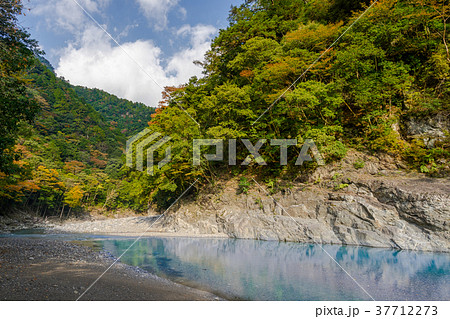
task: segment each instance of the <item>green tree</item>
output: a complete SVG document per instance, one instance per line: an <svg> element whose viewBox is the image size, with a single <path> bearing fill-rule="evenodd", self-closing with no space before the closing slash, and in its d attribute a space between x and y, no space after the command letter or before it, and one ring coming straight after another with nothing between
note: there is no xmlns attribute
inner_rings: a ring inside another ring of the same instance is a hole
<svg viewBox="0 0 450 319"><path fill-rule="evenodd" d="M19 0L2 0L0 3L0 129L0 170L8 174L18 169L13 163L15 156L13 149L17 135L18 127L18 123L23 120L32 121L39 108L36 101L32 98L23 76L23 72L33 64L35 60L34 53L38 52L36 41L31 39L29 33L23 28L18 23L17 17L23 13L23 6Z"/></svg>

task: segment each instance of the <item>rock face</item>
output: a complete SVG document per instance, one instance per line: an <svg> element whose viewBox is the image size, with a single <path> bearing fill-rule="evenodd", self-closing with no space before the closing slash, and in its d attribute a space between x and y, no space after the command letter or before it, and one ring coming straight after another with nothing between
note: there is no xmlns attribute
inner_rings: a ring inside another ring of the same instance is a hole
<svg viewBox="0 0 450 319"><path fill-rule="evenodd" d="M450 125L448 114L439 114L433 117L421 118L410 118L405 121L405 127L407 136L412 138L421 139L424 143L426 147L430 148L434 148L436 141L441 141L446 138L446 133L449 129Z"/></svg>
<svg viewBox="0 0 450 319"><path fill-rule="evenodd" d="M161 231L197 234L224 234L233 238L306 242L310 243L358 245L402 249L450 252L450 184L448 179L401 179L374 179L355 180L344 190L336 192L313 186L299 186L271 196L256 185L248 195L237 195L234 187L225 188L219 193L202 197L195 202L183 205L176 211L165 216L157 226Z"/></svg>

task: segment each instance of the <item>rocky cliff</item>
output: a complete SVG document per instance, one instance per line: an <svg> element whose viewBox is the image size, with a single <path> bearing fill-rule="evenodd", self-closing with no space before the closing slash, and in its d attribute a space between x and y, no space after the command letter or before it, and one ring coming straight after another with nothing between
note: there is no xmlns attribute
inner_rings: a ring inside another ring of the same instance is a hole
<svg viewBox="0 0 450 319"><path fill-rule="evenodd" d="M366 167L361 171L348 169L350 166L320 169L310 178L318 180L322 178L329 182L313 183L292 183L290 187L271 195L263 182L255 181L248 194L237 194L237 181L229 180L221 185L217 185L215 190L201 196L195 201L187 201L165 216L157 226L160 231L193 234L223 234L235 238L357 245L403 249L437 251L450 251L450 179L434 179L417 176L410 177L389 167L383 167L376 163Z"/></svg>

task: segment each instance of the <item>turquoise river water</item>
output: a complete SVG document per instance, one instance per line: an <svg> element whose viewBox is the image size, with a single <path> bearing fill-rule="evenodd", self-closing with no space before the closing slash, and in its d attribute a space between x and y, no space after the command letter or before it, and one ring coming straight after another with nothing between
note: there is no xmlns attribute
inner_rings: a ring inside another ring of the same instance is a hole
<svg viewBox="0 0 450 319"><path fill-rule="evenodd" d="M141 238L122 258L122 262L131 265L176 282L215 293L228 299L249 300L370 300L369 293L375 300L450 300L450 254L403 251L362 247L302 244L298 243L270 242L247 240L173 237L175 238ZM75 235L53 235L63 240L82 240L87 244L108 252L115 256L119 256L134 242L134 238L128 238ZM43 236L28 234L16 234L16 236ZM359 285L366 289L367 295Z"/></svg>

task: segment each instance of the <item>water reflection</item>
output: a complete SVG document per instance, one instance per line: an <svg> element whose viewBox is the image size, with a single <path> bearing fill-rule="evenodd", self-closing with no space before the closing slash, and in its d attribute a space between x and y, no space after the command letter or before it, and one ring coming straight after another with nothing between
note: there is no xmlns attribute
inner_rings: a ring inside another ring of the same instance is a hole
<svg viewBox="0 0 450 319"><path fill-rule="evenodd" d="M227 297L251 300L369 300L369 298L336 264L319 246L293 243L266 242L245 240L173 238L148 238L139 240L122 259L124 263L140 267L151 272L178 282L205 289ZM420 253L382 249L342 246L325 246L326 251L345 269L377 300L448 300L450 296L450 256L445 254ZM134 240L110 239L99 241L105 249L118 257Z"/></svg>

